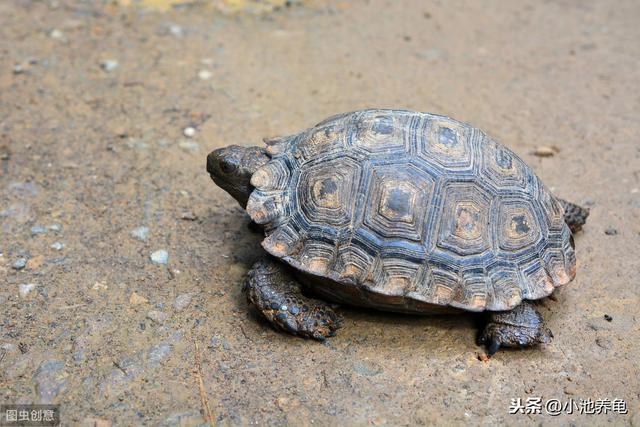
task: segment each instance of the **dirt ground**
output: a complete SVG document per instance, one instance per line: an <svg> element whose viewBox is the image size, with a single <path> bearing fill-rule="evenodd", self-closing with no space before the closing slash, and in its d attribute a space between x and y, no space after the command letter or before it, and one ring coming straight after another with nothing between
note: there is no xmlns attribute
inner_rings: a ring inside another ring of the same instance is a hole
<svg viewBox="0 0 640 427"><path fill-rule="evenodd" d="M487 424L640 425L640 294L638 283L640 240L640 3L634 0L477 1L365 0L334 2L203 2L135 1L0 0L0 403L60 402L64 425L202 425L210 421L222 425L460 425ZM248 308L240 286L251 263L262 255L259 236L247 230L248 219L232 198L214 185L205 171L206 153L226 144L256 145L266 136L293 134L335 113L369 107L405 108L446 114L479 127L520 154L557 195L592 208L588 224L577 237L578 278L540 306L556 338L543 348L500 352L487 362L475 341L476 317L412 317L340 307L345 327L324 344L291 337L275 331ZM508 414L511 400L537 398L567 402L625 399L629 413L583 414ZM558 148L550 158L532 154L540 145Z"/></svg>

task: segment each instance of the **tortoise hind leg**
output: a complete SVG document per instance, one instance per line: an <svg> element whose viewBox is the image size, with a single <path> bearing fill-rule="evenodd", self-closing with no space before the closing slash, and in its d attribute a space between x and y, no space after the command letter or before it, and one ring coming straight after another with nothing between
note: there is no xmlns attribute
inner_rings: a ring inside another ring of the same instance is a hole
<svg viewBox="0 0 640 427"><path fill-rule="evenodd" d="M303 295L299 284L281 263L271 259L265 259L255 263L249 273L245 285L248 301L256 307L272 325L287 332L304 337L312 338L323 341L326 337L334 336L336 330L340 327L341 319L329 306L321 301L312 299Z"/></svg>
<svg viewBox="0 0 640 427"><path fill-rule="evenodd" d="M582 227L586 222L586 220L589 215L589 210L580 206L564 200L562 199L558 199L564 209L564 217L565 221L573 233L580 231Z"/></svg>
<svg viewBox="0 0 640 427"><path fill-rule="evenodd" d="M501 347L511 347L518 348L532 346L541 343L548 343L553 336L552 332L545 326L543 317L533 306L529 301L522 301L522 303L510 311L496 312L489 313L489 319L483 331L479 336L478 343L487 345L488 355L493 355Z"/></svg>

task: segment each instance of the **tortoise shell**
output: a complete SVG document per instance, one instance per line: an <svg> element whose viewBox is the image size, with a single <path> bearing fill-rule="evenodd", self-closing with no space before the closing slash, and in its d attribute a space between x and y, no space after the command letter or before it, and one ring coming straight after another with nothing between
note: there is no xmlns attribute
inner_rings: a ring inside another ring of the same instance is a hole
<svg viewBox="0 0 640 427"><path fill-rule="evenodd" d="M246 209L255 222L264 226L266 237L262 244L269 253L301 271L319 279L317 289L361 305L370 305L402 311L437 311L438 306L474 311L511 309L525 299L538 299L549 295L556 286L570 282L575 275L575 257L570 231L563 219L563 208L529 167L514 153L472 126L443 116L402 110L364 110L334 116L297 135L267 142L272 159L252 176L251 184L255 187Z"/></svg>

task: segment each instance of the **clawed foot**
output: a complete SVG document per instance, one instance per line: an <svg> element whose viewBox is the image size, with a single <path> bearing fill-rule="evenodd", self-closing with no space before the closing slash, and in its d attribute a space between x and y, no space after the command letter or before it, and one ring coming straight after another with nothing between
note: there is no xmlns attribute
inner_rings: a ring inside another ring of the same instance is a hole
<svg viewBox="0 0 640 427"><path fill-rule="evenodd" d="M507 347L518 348L532 346L541 343L548 343L553 336L552 332L545 326L542 315L535 309L531 303L524 301L519 305L510 311L500 312L492 312L486 326L478 339L478 343L486 345L490 356L496 353L500 347Z"/></svg>
<svg viewBox="0 0 640 427"><path fill-rule="evenodd" d="M271 260L265 260L256 262L249 273L245 287L249 302L254 305L273 325L283 330L296 335L322 340L335 335L336 331L341 325L341 318L326 303L306 297L301 293L299 285L290 275L281 264Z"/></svg>

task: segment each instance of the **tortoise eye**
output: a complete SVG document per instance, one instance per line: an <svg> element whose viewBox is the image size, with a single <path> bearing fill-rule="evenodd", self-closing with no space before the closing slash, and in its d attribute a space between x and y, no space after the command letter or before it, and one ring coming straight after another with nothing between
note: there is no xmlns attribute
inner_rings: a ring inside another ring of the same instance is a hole
<svg viewBox="0 0 640 427"><path fill-rule="evenodd" d="M234 173L238 166L236 163L232 162L223 162L221 166L222 171L227 174Z"/></svg>

